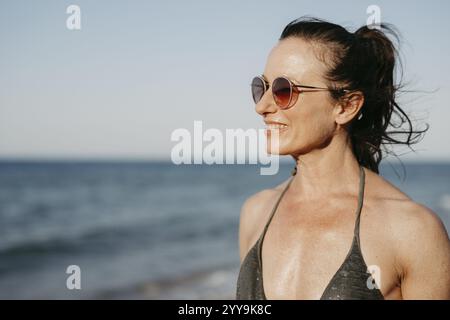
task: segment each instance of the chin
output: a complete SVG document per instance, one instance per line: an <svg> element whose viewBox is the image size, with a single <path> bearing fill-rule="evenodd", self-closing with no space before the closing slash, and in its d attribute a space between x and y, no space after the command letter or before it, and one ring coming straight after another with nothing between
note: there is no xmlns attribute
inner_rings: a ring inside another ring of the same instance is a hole
<svg viewBox="0 0 450 320"><path fill-rule="evenodd" d="M266 151L268 154L284 156L285 155L289 155L296 152L296 151L288 146L285 146L283 145L278 148L274 148L274 150L273 151L270 145L268 145L266 149Z"/></svg>

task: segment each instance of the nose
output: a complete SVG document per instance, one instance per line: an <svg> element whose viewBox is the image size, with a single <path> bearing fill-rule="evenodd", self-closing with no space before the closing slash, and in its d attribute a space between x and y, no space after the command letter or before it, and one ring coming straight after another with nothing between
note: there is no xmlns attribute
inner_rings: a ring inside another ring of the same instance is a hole
<svg viewBox="0 0 450 320"><path fill-rule="evenodd" d="M267 90L264 94L260 101L255 105L255 110L259 115L263 116L268 113L273 113L277 112L278 108L273 99L272 95L271 90Z"/></svg>

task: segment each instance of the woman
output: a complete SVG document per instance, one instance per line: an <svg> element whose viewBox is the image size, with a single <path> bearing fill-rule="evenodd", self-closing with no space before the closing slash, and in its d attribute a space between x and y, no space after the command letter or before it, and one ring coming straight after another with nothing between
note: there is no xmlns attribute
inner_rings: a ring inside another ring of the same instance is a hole
<svg viewBox="0 0 450 320"><path fill-rule="evenodd" d="M261 191L247 199L242 208L239 231L241 266L237 286L237 299L450 299L450 245L446 229L435 213L415 201L377 174L382 157L381 146L388 144L404 144L410 146L427 130L414 131L408 118L395 101L394 68L397 56L395 47L387 34L396 34L384 24L379 30L363 26L353 34L338 25L316 19L300 18L287 25L275 47L271 50L263 75L255 78L251 84L257 112L267 125L268 152L292 156L296 161L296 169L290 179L273 189ZM409 129L401 132L394 122L391 115L397 115L403 123L409 123ZM271 150L271 139L277 139L279 150ZM406 142L393 137L402 134L407 134ZM389 124L397 129L392 132L386 131Z"/></svg>

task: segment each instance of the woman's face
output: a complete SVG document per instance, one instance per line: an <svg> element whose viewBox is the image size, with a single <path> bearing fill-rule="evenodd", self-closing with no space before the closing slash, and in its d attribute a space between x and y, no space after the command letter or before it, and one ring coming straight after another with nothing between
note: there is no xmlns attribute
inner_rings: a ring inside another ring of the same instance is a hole
<svg viewBox="0 0 450 320"><path fill-rule="evenodd" d="M255 105L256 112L260 114L266 124L267 150L268 154L293 155L299 155L304 154L327 145L336 129L333 110L336 103L331 97L328 91L321 91L300 93L294 105L288 109L282 111L275 103L271 91L273 79L284 75L295 84L319 87L327 87L324 77L326 66L316 56L319 47L315 46L315 51L310 43L300 38L287 38L280 41L270 52L263 75L270 87L259 102ZM270 128L269 124L281 124L286 126L280 129Z"/></svg>

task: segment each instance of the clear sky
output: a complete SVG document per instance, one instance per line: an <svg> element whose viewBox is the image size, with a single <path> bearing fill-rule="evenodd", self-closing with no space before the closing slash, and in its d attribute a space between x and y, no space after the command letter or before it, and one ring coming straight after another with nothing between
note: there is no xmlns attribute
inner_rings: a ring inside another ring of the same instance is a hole
<svg viewBox="0 0 450 320"><path fill-rule="evenodd" d="M249 82L253 76L262 72L268 53L287 23L301 15L311 15L344 25L352 31L366 23L368 5L375 4L381 8L381 21L395 24L402 33L404 42L401 50L404 58L406 80L410 81L410 89L431 91L438 88L434 94L417 94L405 97L404 110L429 123L431 127L423 141L416 146L418 154L405 155L402 159L450 160L450 105L450 1L291 1L103 1L98 0L44 1L0 0L0 157L45 158L106 158L167 159L175 143L170 141L171 132L179 127L193 130L193 120L203 120L205 128L260 128L263 122L255 112L249 91ZM81 30L71 31L66 28L66 9L71 3L81 7Z"/></svg>

